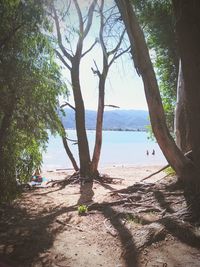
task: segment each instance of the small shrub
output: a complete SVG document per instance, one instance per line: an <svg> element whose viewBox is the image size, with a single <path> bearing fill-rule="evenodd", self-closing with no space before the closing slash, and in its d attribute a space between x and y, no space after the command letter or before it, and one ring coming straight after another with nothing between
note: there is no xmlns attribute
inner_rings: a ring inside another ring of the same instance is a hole
<svg viewBox="0 0 200 267"><path fill-rule="evenodd" d="M169 167L165 169L165 173L168 175L176 175L176 173L172 167Z"/></svg>
<svg viewBox="0 0 200 267"><path fill-rule="evenodd" d="M142 222L141 218L140 218L137 216L131 214L127 214L126 217L126 221L130 223L131 222L138 224L142 224Z"/></svg>
<svg viewBox="0 0 200 267"><path fill-rule="evenodd" d="M85 205L79 205L78 208L78 214L81 215L85 215L88 211L88 207Z"/></svg>

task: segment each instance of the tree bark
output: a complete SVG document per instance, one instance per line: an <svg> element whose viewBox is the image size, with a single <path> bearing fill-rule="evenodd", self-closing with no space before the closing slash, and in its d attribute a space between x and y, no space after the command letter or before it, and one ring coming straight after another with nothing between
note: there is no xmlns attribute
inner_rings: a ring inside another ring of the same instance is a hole
<svg viewBox="0 0 200 267"><path fill-rule="evenodd" d="M178 175L185 175L187 170L190 165L190 161L187 159L176 145L167 127L166 122L164 111L156 78L143 33L137 20L135 13L131 4L130 0L115 0L121 14L121 17L125 24L131 45L131 51L134 61L135 67L138 73L142 76L146 98L149 110L150 118L152 126L152 129L159 145L163 153L170 165L171 165Z"/></svg>
<svg viewBox="0 0 200 267"><path fill-rule="evenodd" d="M181 60L180 59L179 65L179 69L177 87L177 100L175 112L175 127L174 125L175 131L176 143L183 153L185 153L191 150L191 142L190 129L189 122L188 113L186 105L186 98L185 91L184 82L181 64Z"/></svg>
<svg viewBox="0 0 200 267"><path fill-rule="evenodd" d="M88 141L86 132L85 121L85 109L83 100L81 92L79 72L80 59L79 59L75 58L73 58L72 65L71 78L73 91L75 104L75 109L76 127L78 142L79 157L80 163L80 175L84 177L89 176L90 176L90 167L91 163L89 149Z"/></svg>
<svg viewBox="0 0 200 267"><path fill-rule="evenodd" d="M78 171L79 169L79 168L75 159L68 145L68 143L66 137L65 129L62 123L61 122L64 134L62 137L63 144L66 152L72 164L75 171Z"/></svg>
<svg viewBox="0 0 200 267"><path fill-rule="evenodd" d="M198 179L200 179L200 113L200 41L199 37L200 31L200 0L173 0L173 5L175 14L176 22L176 33L177 35L179 52L182 64L182 69L183 73L185 90L186 100L186 105L188 110L190 127L191 133L191 147L193 152L193 156L194 164L198 172Z"/></svg>
<svg viewBox="0 0 200 267"><path fill-rule="evenodd" d="M92 161L91 167L91 171L93 174L94 175L98 175L98 166L100 158L101 149L102 145L102 139L103 121L104 108L105 90L105 84L108 71L108 66L104 68L104 70L103 74L100 74L99 86L99 90L98 109L97 114L96 131L96 135L95 144Z"/></svg>

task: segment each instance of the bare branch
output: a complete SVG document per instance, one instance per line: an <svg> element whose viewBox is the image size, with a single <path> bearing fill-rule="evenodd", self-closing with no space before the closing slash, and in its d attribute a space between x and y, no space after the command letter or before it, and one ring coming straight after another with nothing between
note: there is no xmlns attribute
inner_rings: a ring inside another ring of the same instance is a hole
<svg viewBox="0 0 200 267"><path fill-rule="evenodd" d="M65 60L62 55L61 55L59 51L55 50L54 50L61 61L71 72L71 67L69 65Z"/></svg>
<svg viewBox="0 0 200 267"><path fill-rule="evenodd" d="M60 19L63 20L66 15L67 14L68 14L71 4L71 0L69 0L66 10L63 14L62 18Z"/></svg>
<svg viewBox="0 0 200 267"><path fill-rule="evenodd" d="M109 64L109 68L115 60L127 52L131 49L130 45L128 48L124 50L120 53L115 55L112 59Z"/></svg>
<svg viewBox="0 0 200 267"><path fill-rule="evenodd" d="M95 60L93 60L96 68L96 70L94 70L91 66L91 69L95 75L96 73L100 79L100 77L101 75Z"/></svg>
<svg viewBox="0 0 200 267"><path fill-rule="evenodd" d="M98 41L97 42L97 38L90 48L83 53L82 56L83 57L88 53L91 51Z"/></svg>
<svg viewBox="0 0 200 267"><path fill-rule="evenodd" d="M83 29L84 31L83 26L84 26L83 19L80 7L77 1L78 0L74 0L75 7L78 15L79 21L79 29L80 33L79 33L81 37L83 34Z"/></svg>
<svg viewBox="0 0 200 267"><path fill-rule="evenodd" d="M66 139L71 142L77 143L77 140L68 138L67 136Z"/></svg>
<svg viewBox="0 0 200 267"><path fill-rule="evenodd" d="M62 52L66 58L70 61L72 61L72 56L68 53L63 45L62 40L61 32L60 30L60 26L57 13L54 5L52 5L52 9L54 14L54 19L56 27L57 37L59 46Z"/></svg>
<svg viewBox="0 0 200 267"><path fill-rule="evenodd" d="M76 110L75 107L70 104L71 103L66 102L59 107L62 108L66 106L68 106L74 110Z"/></svg>
<svg viewBox="0 0 200 267"><path fill-rule="evenodd" d="M119 106L113 105L104 105L104 107L108 107L117 108L121 108Z"/></svg>
<svg viewBox="0 0 200 267"><path fill-rule="evenodd" d="M92 4L90 6L88 13L88 18L86 27L83 34L83 39L86 37L90 29L92 23L94 10L95 6L96 6L97 0L93 0Z"/></svg>
<svg viewBox="0 0 200 267"><path fill-rule="evenodd" d="M101 3L99 10L100 14L100 25L99 38L102 49L103 50L104 58L107 59L107 52L106 47L103 36L104 24L103 8L104 6L104 0L102 0Z"/></svg>
<svg viewBox="0 0 200 267"><path fill-rule="evenodd" d="M121 35L118 43L114 49L109 52L108 51L108 56L112 55L112 54L116 53L121 45L123 38L126 32L126 29L124 29Z"/></svg>

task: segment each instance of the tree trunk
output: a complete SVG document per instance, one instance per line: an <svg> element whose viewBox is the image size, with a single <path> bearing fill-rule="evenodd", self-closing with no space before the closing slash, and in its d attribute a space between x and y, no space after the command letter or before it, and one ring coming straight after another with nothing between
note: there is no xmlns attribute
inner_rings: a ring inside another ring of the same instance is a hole
<svg viewBox="0 0 200 267"><path fill-rule="evenodd" d="M188 110L191 134L191 147L193 152L193 156L194 164L198 172L198 179L200 179L200 41L199 37L200 31L200 0L173 0L173 4L175 13L176 23L176 31L178 39L178 45L182 66L184 81L186 100L186 105Z"/></svg>
<svg viewBox="0 0 200 267"><path fill-rule="evenodd" d="M177 102L175 112L175 127L174 125L175 131L176 143L183 153L185 153L191 150L191 140L189 123L187 107L186 106L186 100L184 84L182 69L181 65L181 61L179 61L179 69L177 87Z"/></svg>
<svg viewBox="0 0 200 267"><path fill-rule="evenodd" d="M90 167L91 163L89 149L88 141L86 132L85 121L85 111L84 104L81 92L79 77L79 68L80 62L75 56L72 63L72 67L71 76L72 86L75 104L75 108L76 128L78 141L78 145L80 164L80 174L83 178L84 177L90 176Z"/></svg>
<svg viewBox="0 0 200 267"><path fill-rule="evenodd" d="M67 142L65 129L62 123L63 122L61 122L63 130L64 135L62 137L63 144L66 152L72 164L75 171L78 171L79 169L79 168L73 155L68 145L68 142Z"/></svg>
<svg viewBox="0 0 200 267"><path fill-rule="evenodd" d="M147 46L145 40L144 35L140 27L130 1L131 0L115 0L121 14L121 17L125 24L129 38L132 47L131 51L136 69L142 77L145 91L146 98L149 110L150 118L153 132L162 151L170 165L172 166L178 175L186 174L186 171L190 165L190 161L187 159L176 145L167 128L165 116L161 99L157 82L155 74L149 54Z"/></svg>
<svg viewBox="0 0 200 267"><path fill-rule="evenodd" d="M99 86L99 90L98 109L97 114L96 131L96 135L95 144L92 161L91 167L91 171L93 175L98 175L98 166L100 158L101 149L102 145L102 139L103 121L104 108L105 92L105 83L108 71L108 66L106 70L104 68L104 70L103 74L100 74Z"/></svg>

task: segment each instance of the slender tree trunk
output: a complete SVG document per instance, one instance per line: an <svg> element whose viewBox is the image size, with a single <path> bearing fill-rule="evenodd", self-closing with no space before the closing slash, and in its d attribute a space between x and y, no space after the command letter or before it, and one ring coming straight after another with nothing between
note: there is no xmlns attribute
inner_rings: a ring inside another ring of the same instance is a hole
<svg viewBox="0 0 200 267"><path fill-rule="evenodd" d="M80 61L75 58L74 57L72 64L71 78L72 84L75 103L75 108L76 128L78 141L78 145L80 164L80 175L84 177L90 176L90 167L91 163L89 149L88 141L86 132L85 121L85 109L83 99L82 97L80 84L79 77L79 67Z"/></svg>
<svg viewBox="0 0 200 267"><path fill-rule="evenodd" d="M176 142L177 146L181 149L181 151L185 153L191 150L191 142L190 129L189 122L188 113L186 105L186 100L184 84L182 69L181 65L181 61L180 59L179 66L178 80L177 87L177 102L175 112L175 127L174 125L175 130Z"/></svg>
<svg viewBox="0 0 200 267"><path fill-rule="evenodd" d="M106 70L105 68L103 74L100 74L99 86L99 90L98 109L97 114L96 131L96 135L95 144L92 161L91 167L91 171L93 175L98 175L98 166L100 158L101 149L102 145L102 139L103 121L104 109L105 91L105 83L108 71L108 67Z"/></svg>
<svg viewBox="0 0 200 267"><path fill-rule="evenodd" d="M157 82L155 74L149 54L147 46L145 40L144 35L140 27L130 1L131 0L115 0L121 14L121 16L125 24L132 48L131 50L134 61L135 66L138 73L142 76L150 117L151 122L153 131L159 145L168 162L174 169L178 175L182 175L186 174L186 171L190 165L190 161L187 159L176 145L167 128L165 116L161 99Z"/></svg>
<svg viewBox="0 0 200 267"><path fill-rule="evenodd" d="M200 0L173 0L173 4L175 13L176 23L176 31L178 39L178 45L182 66L184 81L187 108L188 110L191 134L191 147L193 152L193 156L194 164L197 170L198 174L198 178L200 181L200 40L199 36L200 32Z"/></svg>
<svg viewBox="0 0 200 267"><path fill-rule="evenodd" d="M61 122L63 130L64 135L62 137L63 144L66 152L72 164L75 171L78 171L79 169L79 168L73 155L68 145L68 142L67 142L65 129L62 123L63 122Z"/></svg>

